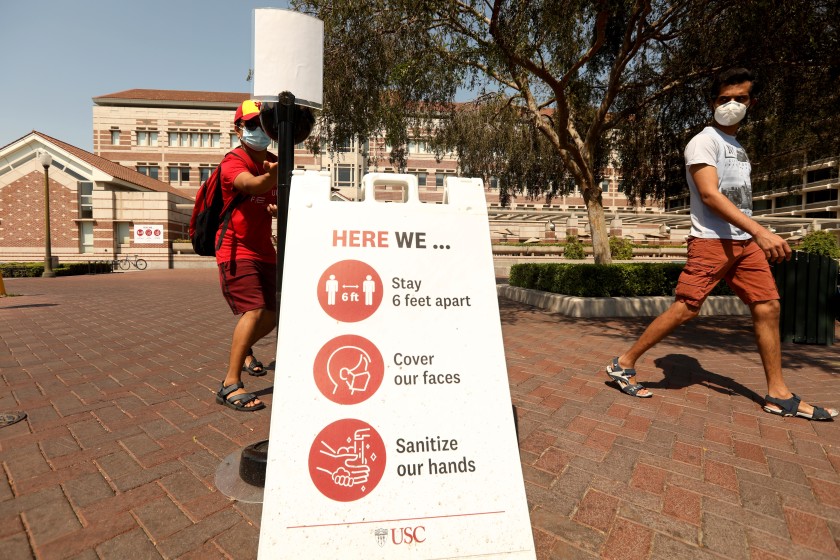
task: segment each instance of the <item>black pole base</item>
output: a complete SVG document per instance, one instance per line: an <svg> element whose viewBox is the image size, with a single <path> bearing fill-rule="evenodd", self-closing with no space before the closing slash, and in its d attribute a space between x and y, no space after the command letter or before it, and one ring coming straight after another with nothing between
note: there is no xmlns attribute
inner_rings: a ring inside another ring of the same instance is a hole
<svg viewBox="0 0 840 560"><path fill-rule="evenodd" d="M265 487L268 448L269 440L263 440L250 445L243 449L241 453L239 468L239 475L242 480L247 483L261 488Z"/></svg>

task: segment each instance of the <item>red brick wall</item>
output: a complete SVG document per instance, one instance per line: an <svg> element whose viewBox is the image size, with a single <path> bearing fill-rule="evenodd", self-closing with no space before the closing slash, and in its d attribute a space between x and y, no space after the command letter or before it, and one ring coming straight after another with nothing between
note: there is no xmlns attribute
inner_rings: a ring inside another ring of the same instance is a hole
<svg viewBox="0 0 840 560"><path fill-rule="evenodd" d="M0 208L4 209L0 226L0 247L43 247L45 226L44 207L44 176L42 172L34 171L0 189ZM51 179L50 184L51 244L53 248L78 248L78 231L75 220L78 216L78 204L76 192Z"/></svg>

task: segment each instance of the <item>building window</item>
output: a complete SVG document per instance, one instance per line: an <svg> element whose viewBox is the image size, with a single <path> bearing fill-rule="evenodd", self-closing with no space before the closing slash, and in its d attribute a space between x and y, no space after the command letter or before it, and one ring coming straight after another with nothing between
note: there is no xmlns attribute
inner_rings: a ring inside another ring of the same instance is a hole
<svg viewBox="0 0 840 560"><path fill-rule="evenodd" d="M130 243L131 228L129 222L118 222L114 225L116 225L115 236L116 234L116 243L119 245L129 245Z"/></svg>
<svg viewBox="0 0 840 560"><path fill-rule="evenodd" d="M810 183L829 180L838 178L838 168L835 166L809 171L808 170L806 177L806 182Z"/></svg>
<svg viewBox="0 0 840 560"><path fill-rule="evenodd" d="M136 168L138 172L150 177L154 179L159 179L159 167L155 165L138 165Z"/></svg>
<svg viewBox="0 0 840 560"><path fill-rule="evenodd" d="M231 135L230 133L230 142L231 148L235 148L239 146L240 142L239 138L236 134L232 133Z"/></svg>
<svg viewBox="0 0 840 560"><path fill-rule="evenodd" d="M489 182L489 188L492 190L497 190L499 187L499 182L498 178L494 177L490 177Z"/></svg>
<svg viewBox="0 0 840 560"><path fill-rule="evenodd" d="M776 208L787 207L797 207L802 205L801 195L796 194L779 197L776 201Z"/></svg>
<svg viewBox="0 0 840 560"><path fill-rule="evenodd" d="M408 143L408 153L419 154L424 153L428 153L427 141L423 140L411 139Z"/></svg>
<svg viewBox="0 0 840 560"><path fill-rule="evenodd" d="M213 170L212 167L203 166L199 168L199 179L202 184L209 178Z"/></svg>
<svg viewBox="0 0 840 560"><path fill-rule="evenodd" d="M92 200L93 182L78 182L78 196L79 218L82 219L93 219L93 202Z"/></svg>
<svg viewBox="0 0 840 560"><path fill-rule="evenodd" d="M137 142L137 146L158 146L158 132L154 131L138 130L136 134Z"/></svg>
<svg viewBox="0 0 840 560"><path fill-rule="evenodd" d="M351 165L336 165L335 172L335 186L339 188L346 187L355 187L355 166Z"/></svg>
<svg viewBox="0 0 840 560"><path fill-rule="evenodd" d="M808 192L806 195L806 204L815 203L836 200L838 199L838 191L833 189L829 190L823 190Z"/></svg>
<svg viewBox="0 0 840 560"><path fill-rule="evenodd" d="M609 181L607 180L602 180L600 184L600 185L602 192L609 192Z"/></svg>
<svg viewBox="0 0 840 560"><path fill-rule="evenodd" d="M354 147L354 142L352 138L347 138L349 139L344 139L339 141L337 147L336 152L343 153L348 153L353 151Z"/></svg>
<svg viewBox="0 0 840 560"><path fill-rule="evenodd" d="M454 176L454 172L448 172L441 170L437 170L435 174L435 187L440 188L444 186L445 178L448 176Z"/></svg>
<svg viewBox="0 0 840 560"><path fill-rule="evenodd" d="M185 184L189 182L190 178L190 168L187 166L169 166L169 182L172 184Z"/></svg>
<svg viewBox="0 0 840 560"><path fill-rule="evenodd" d="M120 134L120 130L111 130L110 132L111 144L114 145L119 145Z"/></svg>
<svg viewBox="0 0 840 560"><path fill-rule="evenodd" d="M427 173L425 172L418 172L416 174L418 181L418 186L422 186L420 187L426 186L427 180Z"/></svg>
<svg viewBox="0 0 840 560"><path fill-rule="evenodd" d="M207 132L195 131L168 131L168 141L170 147L217 148L220 146L220 134Z"/></svg>
<svg viewBox="0 0 840 560"><path fill-rule="evenodd" d="M94 251L93 222L88 221L79 223L80 233L80 253L90 253Z"/></svg>

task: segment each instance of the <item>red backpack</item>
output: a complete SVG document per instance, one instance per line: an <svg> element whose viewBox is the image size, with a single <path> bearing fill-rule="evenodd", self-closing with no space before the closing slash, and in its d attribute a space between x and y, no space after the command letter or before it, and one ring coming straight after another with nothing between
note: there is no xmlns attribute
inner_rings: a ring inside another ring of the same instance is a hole
<svg viewBox="0 0 840 560"><path fill-rule="evenodd" d="M237 195L227 205L223 204L221 181L221 162L198 190L189 226L189 234L195 253L202 256L215 256L216 251L221 247L233 209L244 197ZM234 150L228 153L233 154L242 159ZM216 241L217 234L221 229L221 233Z"/></svg>

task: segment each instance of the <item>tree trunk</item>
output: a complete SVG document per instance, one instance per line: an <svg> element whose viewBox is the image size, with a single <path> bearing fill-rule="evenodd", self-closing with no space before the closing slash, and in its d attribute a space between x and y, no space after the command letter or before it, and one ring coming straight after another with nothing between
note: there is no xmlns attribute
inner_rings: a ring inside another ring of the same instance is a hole
<svg viewBox="0 0 840 560"><path fill-rule="evenodd" d="M601 194L600 190L596 190L593 185L584 191L584 195L590 227L592 242L594 260L596 264L611 264L611 256L607 229Z"/></svg>

